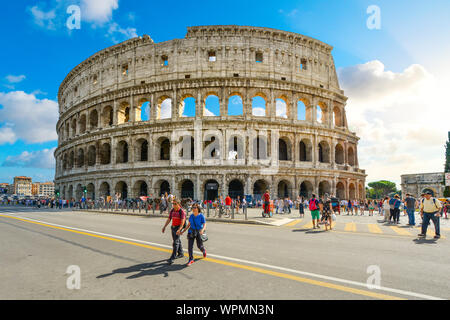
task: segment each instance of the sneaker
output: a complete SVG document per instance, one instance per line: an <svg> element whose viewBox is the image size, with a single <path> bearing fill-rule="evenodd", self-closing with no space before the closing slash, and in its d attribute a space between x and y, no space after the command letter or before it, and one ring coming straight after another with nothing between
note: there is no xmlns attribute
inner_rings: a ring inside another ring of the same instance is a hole
<svg viewBox="0 0 450 320"><path fill-rule="evenodd" d="M189 260L189 263L188 261L187 266L189 266L193 264L194 262L194 260Z"/></svg>
<svg viewBox="0 0 450 320"><path fill-rule="evenodd" d="M426 235L421 233L417 235L419 236L417 237L425 237Z"/></svg>
<svg viewBox="0 0 450 320"><path fill-rule="evenodd" d="M173 264L173 259L168 259L167 262L170 266L171 265Z"/></svg>
<svg viewBox="0 0 450 320"><path fill-rule="evenodd" d="M184 254L180 253L182 254L178 254L175 259L182 258L184 257Z"/></svg>
<svg viewBox="0 0 450 320"><path fill-rule="evenodd" d="M203 255L203 256L205 259L207 255L206 250L204 250Z"/></svg>
<svg viewBox="0 0 450 320"><path fill-rule="evenodd" d="M436 235L435 234L434 239L439 239L440 237L440 235Z"/></svg>

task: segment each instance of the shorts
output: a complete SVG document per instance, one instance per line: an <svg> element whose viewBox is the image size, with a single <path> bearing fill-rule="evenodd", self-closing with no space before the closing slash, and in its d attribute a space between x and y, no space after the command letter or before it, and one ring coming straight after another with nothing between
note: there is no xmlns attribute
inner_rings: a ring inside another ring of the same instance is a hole
<svg viewBox="0 0 450 320"><path fill-rule="evenodd" d="M320 218L320 210L313 210L312 212L311 210L312 219L315 220L319 220Z"/></svg>

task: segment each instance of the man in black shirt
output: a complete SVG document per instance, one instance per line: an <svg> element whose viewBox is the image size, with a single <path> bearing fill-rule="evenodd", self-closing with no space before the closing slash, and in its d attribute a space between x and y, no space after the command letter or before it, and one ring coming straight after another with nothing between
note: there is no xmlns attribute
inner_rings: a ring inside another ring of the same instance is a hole
<svg viewBox="0 0 450 320"><path fill-rule="evenodd" d="M416 199L411 196L410 194L406 194L406 197L404 201L404 204L406 208L406 211L408 215L409 221L408 225L410 226L414 226L415 224L415 215L416 203Z"/></svg>

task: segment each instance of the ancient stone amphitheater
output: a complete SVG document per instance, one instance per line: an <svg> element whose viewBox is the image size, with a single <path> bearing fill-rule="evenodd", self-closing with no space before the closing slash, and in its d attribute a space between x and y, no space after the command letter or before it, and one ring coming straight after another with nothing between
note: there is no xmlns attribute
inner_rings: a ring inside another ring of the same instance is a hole
<svg viewBox="0 0 450 320"><path fill-rule="evenodd" d="M339 85L330 46L320 41L299 34L267 28L229 25L189 27L185 38L156 43L147 35L126 41L98 52L74 68L62 82L59 91L58 147L55 152L56 164L55 184L64 198L81 198L85 186L90 199L119 193L125 198L135 198L142 195L157 196L166 191L183 198L211 199L221 195L261 195L267 187L273 196L291 196L330 193L342 198L361 199L365 197L365 171L358 168L357 145L359 138L348 130L345 107L347 99Z"/></svg>

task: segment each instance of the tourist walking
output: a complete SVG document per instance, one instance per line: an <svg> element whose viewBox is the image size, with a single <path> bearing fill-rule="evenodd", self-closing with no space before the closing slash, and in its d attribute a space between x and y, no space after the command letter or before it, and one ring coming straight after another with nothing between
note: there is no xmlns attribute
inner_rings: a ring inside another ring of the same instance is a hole
<svg viewBox="0 0 450 320"><path fill-rule="evenodd" d="M270 216L270 194L268 188L263 195L264 203L264 213L268 216Z"/></svg>
<svg viewBox="0 0 450 320"><path fill-rule="evenodd" d="M408 223L409 226L415 226L415 210L417 205L415 204L417 203L415 198L413 198L410 194L406 194L406 197L404 201L405 206L408 217L409 222Z"/></svg>
<svg viewBox="0 0 450 320"><path fill-rule="evenodd" d="M332 206L331 200L328 194L326 193L322 198L319 203L319 207L322 215L322 221L324 222L325 226L325 231L327 231L329 225L331 231L332 229L332 220L331 215L333 211Z"/></svg>
<svg viewBox="0 0 450 320"><path fill-rule="evenodd" d="M369 211L369 216L373 216L374 212L375 206L374 200L370 200L369 205L368 203Z"/></svg>
<svg viewBox="0 0 450 320"><path fill-rule="evenodd" d="M400 214L400 206L401 202L399 198L399 195L395 194L394 198L390 199L389 203L391 207L391 212L392 223L397 224L399 224Z"/></svg>
<svg viewBox="0 0 450 320"><path fill-rule="evenodd" d="M383 203L384 217L384 222L389 222L390 220L390 206L389 201L390 199L387 195L384 199Z"/></svg>
<svg viewBox="0 0 450 320"><path fill-rule="evenodd" d="M188 236L187 234L188 242L188 247L189 259L187 265L189 266L194 263L193 250L194 241L195 239L198 249L203 253L203 257L206 258L206 250L204 247L202 236L204 234L206 227L206 220L204 216L201 212L201 208L197 204L193 204L192 209L192 213L189 218L187 224L180 234L183 234L188 229Z"/></svg>
<svg viewBox="0 0 450 320"><path fill-rule="evenodd" d="M316 198L316 195L314 194L313 193L312 197L309 202L309 208L311 212L312 218L313 229L320 228L319 223L320 217L320 213L319 202Z"/></svg>
<svg viewBox="0 0 450 320"><path fill-rule="evenodd" d="M298 203L299 209L299 214L302 219L304 216L304 210L303 197L300 197L299 200L299 205Z"/></svg>
<svg viewBox="0 0 450 320"><path fill-rule="evenodd" d="M173 242L173 250L171 255L168 261L169 264L172 264L174 259L183 257L184 256L183 252L182 245L180 238L181 232L185 224L186 220L186 214L178 200L174 200L173 204L173 208L170 212L162 231L164 233L166 228L168 224L172 221L171 231Z"/></svg>
<svg viewBox="0 0 450 320"><path fill-rule="evenodd" d="M425 193L425 198L421 201L420 206L420 212L423 217L421 232L418 236L421 237L426 237L427 229L431 219L435 227L435 234L434 239L440 239L440 213L442 206L441 202L437 199L431 196L433 195L429 191Z"/></svg>

